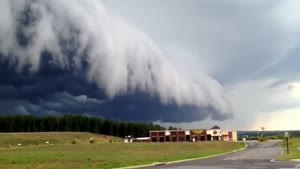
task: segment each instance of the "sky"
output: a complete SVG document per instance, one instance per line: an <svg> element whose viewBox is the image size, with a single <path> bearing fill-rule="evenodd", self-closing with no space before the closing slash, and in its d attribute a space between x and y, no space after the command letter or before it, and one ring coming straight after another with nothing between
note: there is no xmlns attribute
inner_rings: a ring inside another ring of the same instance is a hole
<svg viewBox="0 0 300 169"><path fill-rule="evenodd" d="M65 1L53 0L48 2L27 0L21 2L2 0L0 4L0 84L0 115L29 114L37 116L54 115L61 115L69 113L91 116L99 116L110 119L134 121L153 122L167 126L171 125L183 128L209 128L216 124L224 129L247 130L259 130L263 126L268 130L287 130L300 129L297 119L300 119L300 79L296 76L300 73L299 60L300 46L299 42L300 24L299 0L254 0L248 1L230 0L226 1L192 0L188 1L180 0L128 0L116 1L81 0Z"/></svg>

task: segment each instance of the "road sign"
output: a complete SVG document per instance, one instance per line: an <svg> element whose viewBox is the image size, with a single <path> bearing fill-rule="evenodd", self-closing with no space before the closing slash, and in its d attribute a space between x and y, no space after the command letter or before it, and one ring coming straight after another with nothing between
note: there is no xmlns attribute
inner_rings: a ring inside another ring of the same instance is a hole
<svg viewBox="0 0 300 169"><path fill-rule="evenodd" d="M286 139L287 151L288 155L289 153L289 144L288 140L289 136L289 133L286 131L285 133L284 131L284 135Z"/></svg>
<svg viewBox="0 0 300 169"><path fill-rule="evenodd" d="M289 133L288 132L284 132L284 135L287 139L289 137Z"/></svg>

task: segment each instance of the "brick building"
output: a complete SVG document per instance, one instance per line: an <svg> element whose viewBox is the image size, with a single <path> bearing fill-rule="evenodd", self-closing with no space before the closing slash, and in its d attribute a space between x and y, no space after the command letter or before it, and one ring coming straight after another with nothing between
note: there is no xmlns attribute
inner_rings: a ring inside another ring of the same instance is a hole
<svg viewBox="0 0 300 169"><path fill-rule="evenodd" d="M189 142L210 141L237 141L237 132L235 131L223 131L220 127L216 126L215 126L210 129L201 129L181 130L162 130L150 131L149 134L151 143L152 142Z"/></svg>

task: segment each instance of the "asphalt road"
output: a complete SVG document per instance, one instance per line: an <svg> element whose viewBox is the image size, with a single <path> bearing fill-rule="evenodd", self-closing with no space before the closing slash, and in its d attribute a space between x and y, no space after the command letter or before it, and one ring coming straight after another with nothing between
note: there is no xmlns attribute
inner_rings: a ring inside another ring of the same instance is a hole
<svg viewBox="0 0 300 169"><path fill-rule="evenodd" d="M160 166L152 167L152 169L295 169L300 168L300 164L293 162L273 162L272 158L273 159L277 157L281 154L282 150L279 146L277 141L269 141L264 143L260 143L255 141L250 141L252 142L248 142L248 147L246 150L226 155L213 158L198 160L186 162Z"/></svg>

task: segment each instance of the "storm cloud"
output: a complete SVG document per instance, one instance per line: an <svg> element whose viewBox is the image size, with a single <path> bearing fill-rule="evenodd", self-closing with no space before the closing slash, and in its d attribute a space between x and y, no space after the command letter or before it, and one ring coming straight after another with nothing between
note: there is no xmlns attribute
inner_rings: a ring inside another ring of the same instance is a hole
<svg viewBox="0 0 300 169"><path fill-rule="evenodd" d="M91 0L73 0L72 2L55 0L47 1L41 1L27 0L21 1L1 0L0 5L0 70L0 104L4 107L0 113L5 114L22 114L47 115L51 114L56 115L65 113L86 114L122 120L179 122L198 121L211 117L216 120L223 120L234 116L231 106L224 96L222 86L214 79L203 73L195 75L188 74L180 70L170 62L162 50L143 32L116 15L107 10L101 1Z"/></svg>

